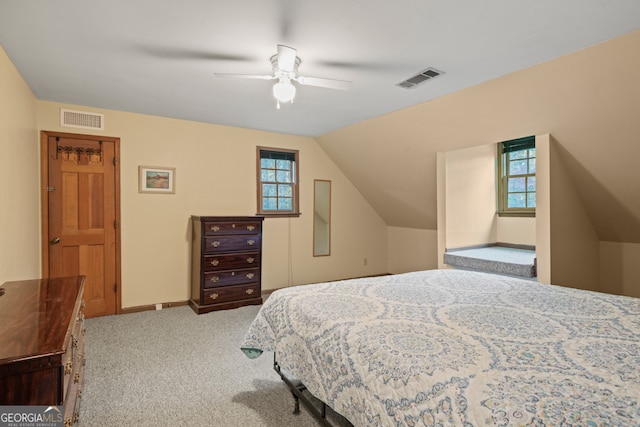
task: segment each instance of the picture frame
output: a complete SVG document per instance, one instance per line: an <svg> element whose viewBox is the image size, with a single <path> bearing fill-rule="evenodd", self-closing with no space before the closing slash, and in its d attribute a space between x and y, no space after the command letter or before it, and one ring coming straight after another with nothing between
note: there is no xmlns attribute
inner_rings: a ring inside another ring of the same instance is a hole
<svg viewBox="0 0 640 427"><path fill-rule="evenodd" d="M175 194L175 168L171 167L145 166L139 166L138 180L139 182L139 193L171 194Z"/></svg>

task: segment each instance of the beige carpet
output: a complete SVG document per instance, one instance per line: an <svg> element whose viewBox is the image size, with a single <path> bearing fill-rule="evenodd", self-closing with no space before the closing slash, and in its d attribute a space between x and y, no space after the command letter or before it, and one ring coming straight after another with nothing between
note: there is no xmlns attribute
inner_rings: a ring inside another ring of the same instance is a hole
<svg viewBox="0 0 640 427"><path fill-rule="evenodd" d="M239 344L260 306L254 306L197 315L187 306L154 311L90 319L86 320L86 355L85 388L81 398L80 426L265 426L272 427L321 425L303 408L299 415L293 415L294 401L290 391L272 368L273 355L268 353L255 360L247 359L239 349ZM337 425L349 424L331 411L328 417Z"/></svg>

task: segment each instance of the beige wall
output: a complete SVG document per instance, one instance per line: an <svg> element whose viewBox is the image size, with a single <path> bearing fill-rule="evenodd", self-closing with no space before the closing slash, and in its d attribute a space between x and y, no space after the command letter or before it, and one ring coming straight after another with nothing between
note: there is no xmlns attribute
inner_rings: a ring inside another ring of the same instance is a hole
<svg viewBox="0 0 640 427"><path fill-rule="evenodd" d="M60 127L60 107L105 113L105 132L87 131L121 138L122 308L159 303L187 300L189 295L189 247L191 215L254 215L256 211L256 145L300 150L300 199L302 215L298 218L267 218L264 223L263 248L263 288L267 290L298 284L387 272L387 242L386 225L312 138L301 137L143 115L38 101L38 127L43 130L83 133L77 129ZM313 203L313 179L332 179L332 256L316 258L312 257ZM176 191L174 195L142 194L138 192L138 165L176 167Z"/></svg>
<svg viewBox="0 0 640 427"><path fill-rule="evenodd" d="M640 298L640 285L637 278L640 277L640 244L609 242L602 241L600 245L600 291L636 297Z"/></svg>
<svg viewBox="0 0 640 427"><path fill-rule="evenodd" d="M389 265L388 272L393 274L438 268L437 255L437 231L431 230L410 229L399 227L388 227L388 261Z"/></svg>
<svg viewBox="0 0 640 427"><path fill-rule="evenodd" d="M36 99L1 47L0 48L0 180L3 184L0 188L0 284L7 281L37 278L40 274L40 259L39 164L38 133L36 123Z"/></svg>
<svg viewBox="0 0 640 427"><path fill-rule="evenodd" d="M497 217L497 241L503 243L534 246L536 245L536 217Z"/></svg>
<svg viewBox="0 0 640 427"><path fill-rule="evenodd" d="M438 202L445 205L444 239L443 243L447 249L495 243L506 243L528 245L535 245L536 222L534 218L510 217L498 217L496 213L496 170L497 150L496 143L443 153L443 163L444 173L437 176L445 182L441 190L445 196L439 194Z"/></svg>
<svg viewBox="0 0 640 427"><path fill-rule="evenodd" d="M495 143L466 149L447 152L445 156L445 173L446 239L446 248L450 249L496 242L497 234L495 165L496 153Z"/></svg>
<svg viewBox="0 0 640 427"><path fill-rule="evenodd" d="M537 250L539 273L539 281L590 290L600 290L600 257L598 236L579 196L573 178L568 171L557 142L552 136L536 137L537 165L537 239L539 243Z"/></svg>

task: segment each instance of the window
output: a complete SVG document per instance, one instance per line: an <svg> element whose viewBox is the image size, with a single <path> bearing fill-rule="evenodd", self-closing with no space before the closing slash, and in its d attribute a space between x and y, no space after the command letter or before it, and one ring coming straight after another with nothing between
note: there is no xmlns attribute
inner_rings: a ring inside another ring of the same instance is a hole
<svg viewBox="0 0 640 427"><path fill-rule="evenodd" d="M536 198L536 158L535 137L531 136L514 140L498 143L498 214L502 216L535 216Z"/></svg>
<svg viewBox="0 0 640 427"><path fill-rule="evenodd" d="M257 173L258 203L258 213L264 215L272 215L295 216L299 215L298 206L298 151L257 147L258 169Z"/></svg>

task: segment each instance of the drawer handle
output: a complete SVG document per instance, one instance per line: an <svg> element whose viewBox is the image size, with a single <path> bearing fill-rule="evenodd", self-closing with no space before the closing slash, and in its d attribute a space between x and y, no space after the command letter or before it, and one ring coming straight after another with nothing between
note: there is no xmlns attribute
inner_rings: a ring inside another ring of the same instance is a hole
<svg viewBox="0 0 640 427"><path fill-rule="evenodd" d="M253 239L247 241L248 246L249 244L250 246L255 244L255 240L251 240Z"/></svg>
<svg viewBox="0 0 640 427"><path fill-rule="evenodd" d="M249 257L246 259L247 263L252 263L256 260L252 257Z"/></svg>
<svg viewBox="0 0 640 427"><path fill-rule="evenodd" d="M216 232L220 230L220 227L216 225L215 225L210 228L211 230L212 231Z"/></svg>
<svg viewBox="0 0 640 427"><path fill-rule="evenodd" d="M218 259L215 259L211 260L210 264L213 266L215 266L219 265L219 261Z"/></svg>
<svg viewBox="0 0 640 427"><path fill-rule="evenodd" d="M210 299L214 299L214 300L218 298L219 295L217 293L214 293L210 294Z"/></svg>
<svg viewBox="0 0 640 427"><path fill-rule="evenodd" d="M218 281L219 279L219 277L217 276L212 276L210 279L210 281L214 283Z"/></svg>
<svg viewBox="0 0 640 427"><path fill-rule="evenodd" d="M236 228L236 224L232 224L232 228Z"/></svg>
<svg viewBox="0 0 640 427"><path fill-rule="evenodd" d="M255 226L251 225L248 225L247 228L248 231L252 231L255 230Z"/></svg>
<svg viewBox="0 0 640 427"><path fill-rule="evenodd" d="M254 276L254 274L252 273L247 273L246 276L248 279L252 279Z"/></svg>
<svg viewBox="0 0 640 427"><path fill-rule="evenodd" d="M79 383L80 379L80 375L81 374L77 373L74 375L74 379L73 382L75 383Z"/></svg>
<svg viewBox="0 0 640 427"><path fill-rule="evenodd" d="M247 289L245 292L249 295L253 294L254 290L252 289Z"/></svg>
<svg viewBox="0 0 640 427"><path fill-rule="evenodd" d="M211 244L212 246L216 248L220 246L221 242L219 241L213 241Z"/></svg>
<svg viewBox="0 0 640 427"><path fill-rule="evenodd" d="M66 362L64 366L64 375L68 375L72 373L72 361L70 360Z"/></svg>

